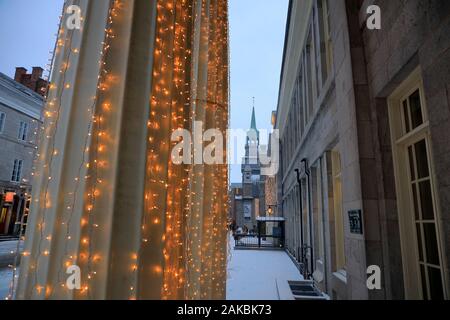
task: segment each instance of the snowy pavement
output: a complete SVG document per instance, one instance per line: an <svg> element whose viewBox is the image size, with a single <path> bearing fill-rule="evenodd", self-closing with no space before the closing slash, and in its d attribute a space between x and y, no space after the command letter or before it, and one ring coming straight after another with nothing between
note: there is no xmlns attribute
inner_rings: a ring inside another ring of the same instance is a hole
<svg viewBox="0 0 450 320"><path fill-rule="evenodd" d="M7 265L13 264L15 259L17 248L18 241L3 241L5 242L0 242L0 268L4 268L9 266ZM23 249L23 242L21 242L19 250L21 252Z"/></svg>
<svg viewBox="0 0 450 320"><path fill-rule="evenodd" d="M3 300L8 296L9 292L9 288L12 278L12 269L8 268L4 268L0 269L0 300Z"/></svg>
<svg viewBox="0 0 450 320"><path fill-rule="evenodd" d="M302 280L300 273L285 251L277 250L234 250L234 241L230 238L229 249L227 284L227 300L279 300L276 283L276 279L283 280Z"/></svg>
<svg viewBox="0 0 450 320"><path fill-rule="evenodd" d="M12 277L12 269L8 267L10 265L14 263L16 255L18 241L5 241L0 243L0 300L5 299L9 293L9 288L11 283ZM19 250L21 252L23 248L23 242L21 242ZM20 256L18 261L20 263Z"/></svg>

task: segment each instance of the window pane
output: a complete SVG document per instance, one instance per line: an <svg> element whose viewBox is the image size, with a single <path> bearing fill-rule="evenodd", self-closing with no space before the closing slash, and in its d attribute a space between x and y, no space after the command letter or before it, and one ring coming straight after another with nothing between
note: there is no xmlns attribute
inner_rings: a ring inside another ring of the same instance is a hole
<svg viewBox="0 0 450 320"><path fill-rule="evenodd" d="M20 139L22 132L23 128L22 130L23 126L23 124L24 123L20 122L19 132L18 135L18 139Z"/></svg>
<svg viewBox="0 0 450 320"><path fill-rule="evenodd" d="M427 149L425 140L423 140L415 144L416 161L417 167L418 177L419 179L428 177L429 175L429 169L427 155Z"/></svg>
<svg viewBox="0 0 450 320"><path fill-rule="evenodd" d="M422 212L422 220L433 220L435 219L434 214L434 209L432 195L430 181L428 180L419 183L420 195L421 206Z"/></svg>
<svg viewBox="0 0 450 320"><path fill-rule="evenodd" d="M5 115L4 113L0 113L0 132L3 132L5 119Z"/></svg>
<svg viewBox="0 0 450 320"><path fill-rule="evenodd" d="M414 163L413 149L411 145L410 147L408 147L409 164L410 166L411 179L412 181L416 180L415 174Z"/></svg>
<svg viewBox="0 0 450 320"><path fill-rule="evenodd" d="M23 134L22 136L22 140L26 140L28 126L25 122L24 127Z"/></svg>
<svg viewBox="0 0 450 320"><path fill-rule="evenodd" d="M425 242L426 254L427 263L435 265L440 265L439 261L438 246L436 234L436 228L434 223L424 223L423 225Z"/></svg>
<svg viewBox="0 0 450 320"><path fill-rule="evenodd" d="M417 184L412 184L413 197L414 205L415 219L417 220L421 220L419 213L419 209L417 193Z"/></svg>
<svg viewBox="0 0 450 320"><path fill-rule="evenodd" d="M404 117L405 129L406 133L410 132L410 126L408 112L407 100L403 101L403 113Z"/></svg>
<svg viewBox="0 0 450 320"><path fill-rule="evenodd" d="M420 264L420 268L422 284L423 298L424 300L428 300L427 286L426 282L426 278L425 269L424 265Z"/></svg>
<svg viewBox="0 0 450 320"><path fill-rule="evenodd" d="M17 175L17 180L15 181L20 182L21 174L22 166L23 162L21 159L18 164Z"/></svg>
<svg viewBox="0 0 450 320"><path fill-rule="evenodd" d="M428 272L430 287L430 291L431 299L434 300L443 300L444 298L443 294L442 281L441 274L441 270L436 268L430 267L428 267Z"/></svg>
<svg viewBox="0 0 450 320"><path fill-rule="evenodd" d="M17 172L18 166L18 160L15 160L14 162L12 175L11 177L11 181L14 181L15 183L16 179Z"/></svg>
<svg viewBox="0 0 450 320"><path fill-rule="evenodd" d="M412 94L409 98L410 104L411 117L411 121L412 129L414 129L421 125L423 122L423 117L421 107L419 90L418 90Z"/></svg>
<svg viewBox="0 0 450 320"><path fill-rule="evenodd" d="M418 245L419 257L419 261L424 262L423 253L423 246L421 232L420 224L416 224L417 235Z"/></svg>

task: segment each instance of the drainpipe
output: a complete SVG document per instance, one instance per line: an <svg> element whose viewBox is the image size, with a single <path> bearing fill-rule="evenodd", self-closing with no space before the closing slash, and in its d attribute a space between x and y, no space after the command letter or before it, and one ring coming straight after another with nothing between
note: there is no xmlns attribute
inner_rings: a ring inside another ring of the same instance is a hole
<svg viewBox="0 0 450 320"><path fill-rule="evenodd" d="M309 168L307 159L304 159L300 162L303 163L305 168L305 173L307 177L307 181L308 185L307 189L308 191L308 209L309 221L309 225L310 233L309 231L310 239L310 256L311 276L314 271L314 262L313 231L312 215L311 198L311 183L310 181L311 177L311 173Z"/></svg>
<svg viewBox="0 0 450 320"><path fill-rule="evenodd" d="M297 182L299 186L300 214L300 245L301 251L302 252L298 253L300 257L302 263L304 263L303 248L304 244L303 227L303 210L302 191L302 184L300 176L300 171L299 169L295 169L295 171L297 175Z"/></svg>

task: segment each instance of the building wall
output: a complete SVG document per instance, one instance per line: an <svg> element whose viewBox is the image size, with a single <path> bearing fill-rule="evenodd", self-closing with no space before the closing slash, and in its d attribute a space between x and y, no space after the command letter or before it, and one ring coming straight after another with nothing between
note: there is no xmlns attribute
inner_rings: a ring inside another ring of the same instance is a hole
<svg viewBox="0 0 450 320"><path fill-rule="evenodd" d="M41 123L41 110L43 105L43 101L42 97L6 76L0 73L0 113L5 114L3 129L0 134L0 211L7 212L6 217L6 224L2 223L0 234L7 234L14 229L10 226L14 224L16 219L20 217L21 212L16 212L18 207L23 208L19 203L23 203L24 199L28 199L25 193L31 193L31 183L33 167L33 162L36 155L37 141ZM19 182L13 182L12 177L15 160L22 160L22 166ZM19 139L20 122L28 124L27 135L25 142ZM14 192L18 195L14 198L14 203L7 203L3 201L5 192Z"/></svg>
<svg viewBox="0 0 450 320"><path fill-rule="evenodd" d="M441 1L372 1L344 0L328 1L331 65L326 81L321 81L323 60L308 60L308 34L313 27L315 39L323 37L318 26L319 1L291 1L276 126L280 130L281 144L281 169L277 178L282 212L286 220L287 249L297 259L304 262L306 271L313 274L319 288L337 299L398 299L414 297L405 288L404 270L407 266L402 259L402 240L396 193L388 107L388 96L420 65L429 113L429 123L437 182L437 196L439 200L442 244L445 263L445 273L448 277L449 217L449 196L448 181L449 151L448 130L450 126L448 90L449 58L449 3ZM369 4L378 4L382 11L382 31L366 30L366 9ZM367 268L370 264L379 266L382 273L382 290L367 290ZM362 235L350 230L349 211L361 210ZM316 73L316 79L309 80L308 73ZM297 180L296 169L300 172L301 187ZM312 45L326 46L319 40ZM307 250L301 248L302 236ZM311 64L318 69L310 70Z"/></svg>
<svg viewBox="0 0 450 320"><path fill-rule="evenodd" d="M268 176L266 177L265 186L265 196L266 208L267 210L271 209L271 215L274 216L278 216L277 207L277 185L276 176Z"/></svg>
<svg viewBox="0 0 450 320"><path fill-rule="evenodd" d="M290 28L286 48L277 123L281 135L283 151L281 157L283 165L282 173L278 180L281 184L283 197L283 211L286 218L288 250L301 261L301 236L300 224L304 226L303 232L304 244L314 249L308 249L306 254L308 273L316 272L320 281L319 286L337 299L356 298L367 298L365 274L365 249L363 236L350 234L346 214L348 210L362 209L361 186L359 175L358 147L354 97L348 33L344 1L330 1L329 14L330 34L332 45L332 63L327 79L323 79L315 93L309 88L316 85L314 81L309 81L305 71L312 73L310 65L320 65L319 61L314 62L306 61L301 68L301 53L306 54L308 31L311 25L316 25L317 16L313 13L315 1L292 1ZM333 184L330 177L331 162L330 151L340 152L342 165L342 214L341 221L335 221L333 209ZM345 272L336 265L335 234L335 226L337 222L344 228ZM309 182L303 175L302 180L302 198L294 169L300 169L302 159L307 160L312 173ZM303 89L299 99L295 99L295 87L299 74L308 84ZM313 181L320 180L321 192L313 192ZM322 227L327 229L321 231L314 226L313 220L323 222ZM320 231L322 239L320 244L323 248L318 250L319 242L314 241ZM313 95L311 99L302 97ZM314 254L322 252L321 257ZM313 260L313 269L309 266ZM303 213L303 220L300 214L301 209Z"/></svg>
<svg viewBox="0 0 450 320"><path fill-rule="evenodd" d="M429 125L432 153L432 161L435 171L437 201L440 208L440 225L441 229L440 240L444 259L447 291L447 299L449 287L448 282L450 255L450 190L449 186L450 140L448 133L450 126L450 101L449 97L450 69L450 39L448 35L450 30L450 1L437 1L411 0L406 2L392 1L365 1L359 12L359 24L355 28L362 27L362 39L364 46L359 46L359 50L364 50L364 55L367 73L367 79L360 91L361 105L369 106L370 112L366 115L370 121L371 131L367 133L367 138L373 140L375 152L364 171L364 175L371 176L371 181L376 181L377 193L380 200L378 209L380 214L377 220L365 221L380 226L382 239L372 239L386 242L376 250L382 247L384 252L383 258L390 262L389 269L385 270L386 278L385 285L389 288L388 297L396 298L403 296L406 288L406 299L415 295L403 285L404 277L403 273L406 261L402 261L402 253L400 249L399 214L408 214L398 209L395 187L392 150L392 138L389 128L392 123L388 110L388 100L392 93L418 68L422 79L426 104L428 111ZM365 9L370 3L380 6L382 14L382 29L375 31L365 29Z"/></svg>
<svg viewBox="0 0 450 320"><path fill-rule="evenodd" d="M36 145L37 135L34 134L39 128L39 123L36 119L21 113L2 104L0 104L0 112L6 113L6 120L3 132L0 135L0 148L2 151L0 154L0 179L4 187L11 182L14 162L15 159L23 160L22 177L21 182L29 186L31 179L31 174ZM28 138L25 142L18 139L19 130L21 121L22 121L28 124Z"/></svg>
<svg viewBox="0 0 450 320"><path fill-rule="evenodd" d="M239 224L237 220L241 218L242 214L242 185L231 184L230 195L230 212L229 217L231 220L231 222L235 222L238 227Z"/></svg>
<svg viewBox="0 0 450 320"><path fill-rule="evenodd" d="M25 185L30 185L33 161L37 144L39 126L41 122L40 116L40 110L42 107L43 101L41 97L18 84L13 83L13 80L3 75L0 82L0 112L5 113L6 116L3 130L0 134L0 148L2 151L0 154L0 182L3 187L12 187L11 181L14 163L14 159L23 160L22 177L21 182ZM28 124L27 140L23 141L18 139L21 120Z"/></svg>
<svg viewBox="0 0 450 320"><path fill-rule="evenodd" d="M236 223L237 227L242 226L244 225L243 216L242 211L243 213L243 202L240 198L238 201L237 199L235 203L236 217Z"/></svg>

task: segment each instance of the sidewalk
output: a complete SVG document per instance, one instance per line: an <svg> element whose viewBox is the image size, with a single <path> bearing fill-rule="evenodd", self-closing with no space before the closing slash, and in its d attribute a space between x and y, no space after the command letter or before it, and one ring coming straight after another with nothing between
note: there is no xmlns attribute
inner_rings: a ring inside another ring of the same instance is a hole
<svg viewBox="0 0 450 320"><path fill-rule="evenodd" d="M9 268L0 268L0 300L3 300L8 296L9 292L9 288L11 283L13 271Z"/></svg>
<svg viewBox="0 0 450 320"><path fill-rule="evenodd" d="M3 268L8 267L8 265L10 265L14 263L15 256L16 254L15 253L17 249L17 240L13 241L10 241L0 242L0 269ZM23 248L23 241L21 244L20 250L24 249ZM19 259L18 264L20 261L20 257L19 255Z"/></svg>
<svg viewBox="0 0 450 320"><path fill-rule="evenodd" d="M303 280L302 276L289 257L286 252L278 250L234 250L234 242L231 237L229 244L230 248L227 274L227 300L279 300L276 282L276 279L283 280Z"/></svg>

